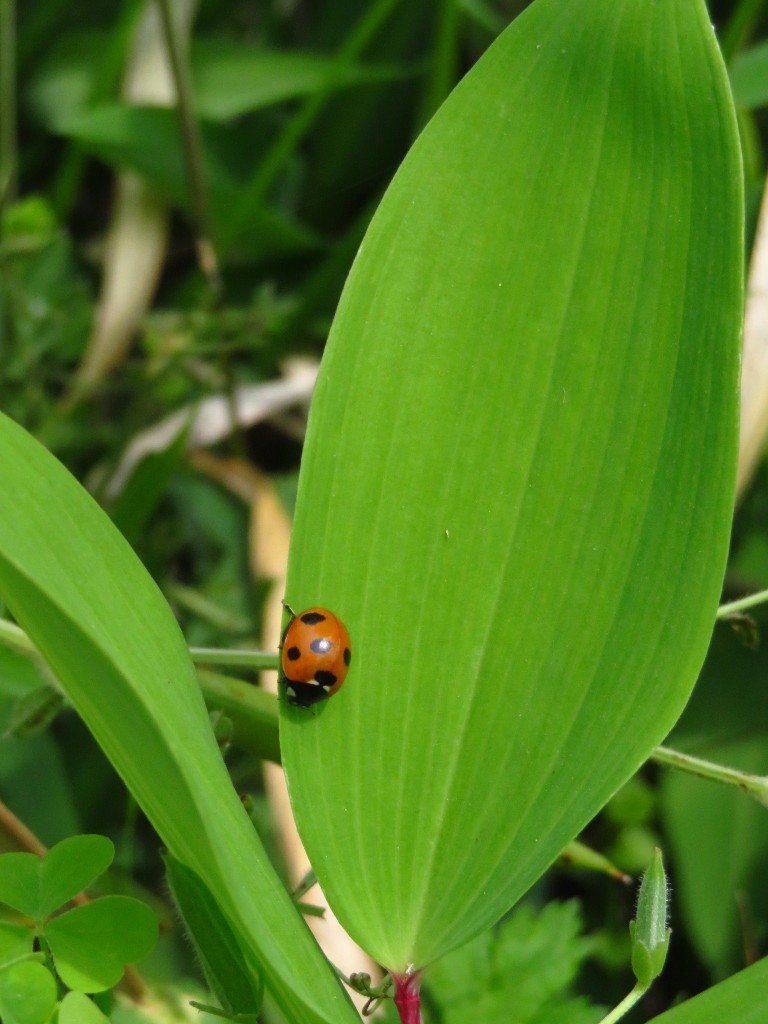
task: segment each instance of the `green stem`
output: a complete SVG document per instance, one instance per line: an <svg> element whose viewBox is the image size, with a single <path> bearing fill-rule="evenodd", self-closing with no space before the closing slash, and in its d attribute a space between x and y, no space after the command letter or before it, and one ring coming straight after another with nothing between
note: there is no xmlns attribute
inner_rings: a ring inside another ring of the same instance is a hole
<svg viewBox="0 0 768 1024"><path fill-rule="evenodd" d="M218 674L200 667L198 677L207 706L223 711L233 722L235 740L239 746L265 759L280 763L280 753L278 731L278 702L273 695L246 681ZM190 655L198 665L213 664L275 670L277 666L277 654L258 651L234 651L191 648ZM0 644L30 658L37 659L41 657L37 649L25 632L13 623L0 617ZM49 680L51 687L55 688L54 681Z"/></svg>
<svg viewBox="0 0 768 1024"><path fill-rule="evenodd" d="M768 602L768 590L763 590L755 593L722 605L718 609L716 616L717 620L726 618L730 615L740 612L764 603Z"/></svg>
<svg viewBox="0 0 768 1024"><path fill-rule="evenodd" d="M5 619L0 618L0 644L24 655L38 655L37 649L25 632L19 627Z"/></svg>
<svg viewBox="0 0 768 1024"><path fill-rule="evenodd" d="M735 786L743 790L756 799L764 806L768 806L768 777L760 776L726 767L710 761L662 746L658 746L650 757L657 763L682 770L708 780Z"/></svg>
<svg viewBox="0 0 768 1024"><path fill-rule="evenodd" d="M165 39L177 96L177 103L192 207L198 233L197 244L199 262L215 298L221 296L221 282L218 259L213 240L213 228L199 128L193 109L193 92L186 37L179 29L174 17L172 0L159 0L159 4Z"/></svg>
<svg viewBox="0 0 768 1024"><path fill-rule="evenodd" d="M204 698L209 708L223 711L233 724L233 741L242 749L249 751L266 760L281 763L278 728L278 702L275 696L250 683L201 669L198 676Z"/></svg>
<svg viewBox="0 0 768 1024"><path fill-rule="evenodd" d="M14 0L0 0L0 211L15 198L18 163L18 155L16 129L16 80L15 5Z"/></svg>
<svg viewBox="0 0 768 1024"><path fill-rule="evenodd" d="M202 666L209 665L225 667L243 667L258 670L266 669L271 671L278 668L278 656L274 653L265 651L190 647L189 652L196 665Z"/></svg>
<svg viewBox="0 0 768 1024"><path fill-rule="evenodd" d="M598 1023L601 1024L613 1024L626 1014L640 999L645 993L649 986L643 986L638 982L626 997Z"/></svg>

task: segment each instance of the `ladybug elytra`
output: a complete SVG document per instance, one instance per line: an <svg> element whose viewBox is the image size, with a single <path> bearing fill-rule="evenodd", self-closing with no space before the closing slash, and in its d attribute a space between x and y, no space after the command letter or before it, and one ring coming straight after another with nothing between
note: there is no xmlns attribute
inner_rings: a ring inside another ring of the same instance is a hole
<svg viewBox="0 0 768 1024"><path fill-rule="evenodd" d="M322 608L311 608L296 615L286 606L292 617L283 634L281 646L281 680L285 684L287 703L300 707L307 708L331 696L340 689L346 676L351 657L351 645L349 635L344 625L332 612Z"/></svg>

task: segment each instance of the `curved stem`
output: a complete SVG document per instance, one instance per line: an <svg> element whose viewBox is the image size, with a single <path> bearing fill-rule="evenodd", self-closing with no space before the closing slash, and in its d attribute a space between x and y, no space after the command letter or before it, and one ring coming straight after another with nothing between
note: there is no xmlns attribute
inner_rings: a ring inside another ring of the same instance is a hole
<svg viewBox="0 0 768 1024"><path fill-rule="evenodd" d="M598 1024L614 1024L632 1008L647 991L648 986L643 986L638 982L626 997L611 1011Z"/></svg>

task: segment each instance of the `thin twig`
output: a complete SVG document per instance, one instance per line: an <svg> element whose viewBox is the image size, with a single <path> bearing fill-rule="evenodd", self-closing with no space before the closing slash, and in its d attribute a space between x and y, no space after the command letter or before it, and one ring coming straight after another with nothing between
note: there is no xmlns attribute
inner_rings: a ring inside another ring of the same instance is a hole
<svg viewBox="0 0 768 1024"><path fill-rule="evenodd" d="M716 616L717 620L726 618L730 615L740 612L764 603L768 602L768 590L763 590L722 605L718 609Z"/></svg>
<svg viewBox="0 0 768 1024"><path fill-rule="evenodd" d="M761 776L731 768L663 746L658 746L651 755L651 760L663 765L676 768L708 780L735 786L745 791L765 806L768 806L768 777Z"/></svg>
<svg viewBox="0 0 768 1024"><path fill-rule="evenodd" d="M18 158L16 116L16 77L15 4L14 0L0 0L0 210L15 199Z"/></svg>
<svg viewBox="0 0 768 1024"><path fill-rule="evenodd" d="M213 239L214 235L199 127L193 108L193 92L186 39L177 28L171 0L158 0L169 59L177 96L177 105L193 212L196 223L198 260L215 299L220 298L222 287L218 259Z"/></svg>

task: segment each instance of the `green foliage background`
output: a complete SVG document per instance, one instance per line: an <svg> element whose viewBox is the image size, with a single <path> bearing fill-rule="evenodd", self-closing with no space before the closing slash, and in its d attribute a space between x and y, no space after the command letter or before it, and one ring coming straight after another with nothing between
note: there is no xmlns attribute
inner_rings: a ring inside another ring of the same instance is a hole
<svg viewBox="0 0 768 1024"><path fill-rule="evenodd" d="M16 187L3 180L0 255L0 406L66 464L117 522L170 602L189 644L234 647L256 642L267 582L248 573L248 507L185 457L183 438L142 464L120 493L108 486L132 437L167 414L242 385L273 381L289 355L320 355L353 256L381 195L412 142L454 86L525 3L462 2L269 4L201 2L196 11L189 62L203 152L209 231L220 257L221 289L201 272L194 247L201 214L190 193L182 138L174 111L122 103L119 87L143 3L71 6L45 0L16 10L16 98L2 85L0 123L19 123ZM635 1018L648 1019L766 952L768 913L762 880L768 855L768 813L735 792L648 768L621 790L589 827L586 838L628 872L639 873L655 843L664 845L674 884L673 944L667 971ZM628 987L626 926L632 897L607 881L556 866L535 886L523 911L436 967L425 993L427 1019L451 1021L473 990L487 1001L485 1020L509 1020L512 1004L522 1021L593 1020ZM197 972L165 904L158 839L70 707L50 706L47 670L9 647L0 647L0 718L8 731L0 746L0 787L5 801L48 844L83 830L110 834L119 852L106 891L139 893L157 908L170 929L146 971L151 979L176 982ZM131 350L86 398L77 398L76 377L92 322L118 170L135 172L170 223L170 243L151 305L142 313ZM768 711L764 694L765 649L748 650L720 624L696 692L669 743L705 756L763 773ZM741 1L710 5L735 90L745 155L748 245L764 180L764 107L768 101L768 19L761 3ZM284 415L221 439L215 453L256 465L274 481L288 509L293 507L300 450L295 419ZM726 595L768 586L767 479L763 464L736 515ZM264 744L235 710L235 724L246 737L228 755L238 790L252 794L254 820L280 868L259 773ZM548 1002L525 1004L527 971ZM542 943L550 951L559 935L564 947L545 964L535 957ZM581 913L559 908L564 898L581 901ZM590 941L577 938L579 916Z"/></svg>

